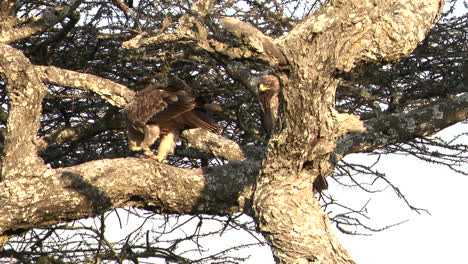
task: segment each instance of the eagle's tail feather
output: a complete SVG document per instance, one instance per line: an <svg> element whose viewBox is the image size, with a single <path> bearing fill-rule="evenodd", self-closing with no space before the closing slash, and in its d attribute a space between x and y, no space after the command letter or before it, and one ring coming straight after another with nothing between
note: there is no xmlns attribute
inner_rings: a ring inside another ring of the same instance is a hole
<svg viewBox="0 0 468 264"><path fill-rule="evenodd" d="M192 111L185 114L188 115L183 117L187 120L195 127L201 128L215 133L219 133L220 129L218 125L216 124L208 117L203 113L198 111Z"/></svg>

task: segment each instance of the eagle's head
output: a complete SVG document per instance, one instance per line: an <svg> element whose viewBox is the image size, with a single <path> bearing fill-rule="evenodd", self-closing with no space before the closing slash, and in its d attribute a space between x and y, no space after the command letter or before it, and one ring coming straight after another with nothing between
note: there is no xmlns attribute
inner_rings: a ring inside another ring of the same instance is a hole
<svg viewBox="0 0 468 264"><path fill-rule="evenodd" d="M280 83L277 77L273 75L264 75L259 79L258 88L259 101L263 112L263 124L266 131L268 135L271 135L277 119L279 106L279 101Z"/></svg>

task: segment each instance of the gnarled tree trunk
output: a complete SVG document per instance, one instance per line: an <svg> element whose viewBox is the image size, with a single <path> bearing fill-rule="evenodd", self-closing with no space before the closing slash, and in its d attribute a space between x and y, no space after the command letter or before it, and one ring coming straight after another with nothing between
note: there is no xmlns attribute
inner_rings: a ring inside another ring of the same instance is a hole
<svg viewBox="0 0 468 264"><path fill-rule="evenodd" d="M338 138L348 132L361 131L363 127L358 118L352 116L335 112L335 95L338 82L335 75L341 71L348 71L357 64L366 61L396 61L400 56L409 54L424 37L441 12L444 1L331 1L313 15L294 28L290 33L276 41L287 58L290 66L289 72L281 75L282 90L284 103L280 130L270 141L271 148L263 165L254 194L254 204L255 214L260 229L272 246L275 257L279 263L354 263L344 248L339 244L331 233L327 216L322 214L318 201L314 197L312 192L314 180L318 177L325 177L331 174L339 157L334 152Z"/></svg>

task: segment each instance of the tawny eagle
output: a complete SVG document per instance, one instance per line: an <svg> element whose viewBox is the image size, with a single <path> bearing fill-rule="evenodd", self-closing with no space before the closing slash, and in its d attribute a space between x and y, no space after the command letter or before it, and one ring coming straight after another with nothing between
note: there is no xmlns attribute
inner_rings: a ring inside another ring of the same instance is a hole
<svg viewBox="0 0 468 264"><path fill-rule="evenodd" d="M271 136L274 127L276 123L278 117L279 101L280 85L279 81L277 77L273 75L264 75L259 79L258 88L258 92L259 100L263 113L263 124L266 131L269 136Z"/></svg>
<svg viewBox="0 0 468 264"><path fill-rule="evenodd" d="M169 153L174 153L177 138L182 130L193 128L202 128L213 132L217 132L219 128L199 107L196 102L196 98L190 94L186 86L172 82L168 86L154 85L148 87L137 93L131 101L124 108L126 116L127 128L127 135L130 148L135 151L143 151L146 156L157 160L161 162L164 161ZM154 155L150 148L160 135L162 136L157 155Z"/></svg>

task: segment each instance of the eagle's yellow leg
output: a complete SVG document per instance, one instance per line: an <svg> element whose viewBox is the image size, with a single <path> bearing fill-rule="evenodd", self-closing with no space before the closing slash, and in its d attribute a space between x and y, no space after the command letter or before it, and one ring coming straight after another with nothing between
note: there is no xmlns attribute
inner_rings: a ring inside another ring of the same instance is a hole
<svg viewBox="0 0 468 264"><path fill-rule="evenodd" d="M144 138L141 143L140 146L136 145L130 145L133 151L134 150L138 151L139 150L143 150L145 155L149 157L153 156L153 152L151 151L150 147L156 140L159 137L160 133L160 127L157 125L149 124L144 127Z"/></svg>
<svg viewBox="0 0 468 264"><path fill-rule="evenodd" d="M175 145L176 145L176 141L178 137L178 133L175 131L171 131L164 135L159 146L158 151L156 158L159 162L163 162L167 159L166 158L169 153L174 153Z"/></svg>

